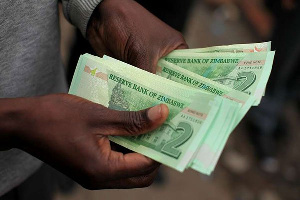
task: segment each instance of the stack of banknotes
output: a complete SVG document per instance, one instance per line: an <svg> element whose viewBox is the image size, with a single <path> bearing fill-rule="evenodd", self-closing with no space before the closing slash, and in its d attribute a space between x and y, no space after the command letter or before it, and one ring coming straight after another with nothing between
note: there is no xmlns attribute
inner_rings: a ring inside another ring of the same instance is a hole
<svg viewBox="0 0 300 200"><path fill-rule="evenodd" d="M271 50L271 42L244 44L193 49L175 50L159 60L156 75L107 56L101 58L87 54L82 55L78 62L69 93L82 97L112 109L123 111L136 111L151 107L158 104L166 104L169 109L169 116L165 123L157 129L144 135L129 137L111 136L110 140L131 150L142 154L181 172L188 168L193 169L208 175L213 171L230 134L252 106L257 106L260 102L266 88L267 82L271 72L275 52Z"/></svg>

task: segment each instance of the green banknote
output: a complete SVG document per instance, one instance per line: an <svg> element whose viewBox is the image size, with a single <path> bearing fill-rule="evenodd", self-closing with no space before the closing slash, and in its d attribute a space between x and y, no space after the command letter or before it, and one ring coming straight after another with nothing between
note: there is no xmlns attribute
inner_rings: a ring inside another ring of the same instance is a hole
<svg viewBox="0 0 300 200"><path fill-rule="evenodd" d="M184 68L182 68L174 64L161 59L158 63L158 67L157 74L161 76L174 81L191 87L196 88L204 92L210 93L214 95L221 96L243 104L248 100L249 96L249 95L246 94L237 90L233 90L232 88L225 86L219 83L202 76L188 70Z"/></svg>
<svg viewBox="0 0 300 200"><path fill-rule="evenodd" d="M230 88L221 84L215 82L209 79L184 69L185 68L179 68L175 65L166 61L160 60L158 63L158 68L166 68L167 73L162 73L157 71L157 75L162 76L168 79L200 90L200 91L209 93L216 96L223 96L223 97L241 104L243 106L239 109L237 120L233 123L235 128L243 117L245 116L248 111L255 103L255 97L251 96L239 91ZM108 56L104 55L105 61L109 62L115 66L118 66L122 68L126 66L130 69L132 66L128 64ZM163 80L162 85L165 79L158 79L157 81ZM94 56L95 59L99 59L98 57Z"/></svg>
<svg viewBox="0 0 300 200"><path fill-rule="evenodd" d="M176 50L158 61L157 76L107 56L101 58L87 54L80 57L72 82L69 93L88 99L112 109L123 111L134 111L144 109L162 103L169 107L170 113L166 122L156 130L141 136L133 137L110 137L110 140L127 148L140 153L181 172L188 167L209 175L214 169L230 134L245 115L252 105L257 105L264 91L271 69L274 56L274 52L270 52L271 42L263 43L222 46L188 50Z"/></svg>
<svg viewBox="0 0 300 200"><path fill-rule="evenodd" d="M223 108L223 112L218 111L217 116L211 125L205 137L202 141L197 152L192 159L192 161L188 166L195 170L208 175L213 171L229 137L231 133L241 120L244 117L255 101L255 97L251 96L244 105L241 104L242 108L240 107L236 107L231 101L231 104L227 102L226 108Z"/></svg>
<svg viewBox="0 0 300 200"><path fill-rule="evenodd" d="M189 71L183 68L178 68L178 66L160 59L158 63L158 68L161 68L161 70L157 71L157 75L161 76L178 83L192 87L198 89L203 92L211 94L217 96L222 96L238 103L245 104L250 96L244 93L230 88L221 84L199 75ZM131 68L130 65L115 59L108 56L104 56L105 61L110 62L115 65L119 65L119 67L124 68L124 66Z"/></svg>
<svg viewBox="0 0 300 200"><path fill-rule="evenodd" d="M222 145L226 143L228 137L232 131L234 125L234 121L238 116L239 109L233 104L228 103L226 107L220 108L224 110L220 112L217 119L213 121L213 123L208 131L207 130L206 138L203 139L203 143L200 145L189 166L190 167L195 170L208 175L212 172L216 165L218 159L219 154L223 151L224 145Z"/></svg>
<svg viewBox="0 0 300 200"><path fill-rule="evenodd" d="M271 41L267 42L258 43L242 44L237 44L229 45L217 46L202 48L189 49L185 49L175 50L174 52L178 51L179 52L186 52L205 53L212 53L216 52L229 53L243 53L262 52L266 52L271 51ZM263 97L265 92L264 90Z"/></svg>
<svg viewBox="0 0 300 200"><path fill-rule="evenodd" d="M197 88L204 92L208 92L216 96L220 95L226 98L223 102L224 106L220 105L217 114L203 138L198 145L198 148L194 154L194 157L190 161L187 167L191 167L196 170L206 174L210 174L214 168L218 160L218 158L223 149L230 134L255 102L255 98L239 91L232 89L189 71L182 68L178 70L178 66L160 59L158 65L162 67L162 68L167 67L168 72L166 78L182 84ZM131 66L108 56L103 56L106 60L115 66L120 65L118 67ZM169 72L173 70L177 70L175 74ZM236 106L236 102L241 103L240 106ZM207 86L206 89L203 85ZM162 75L159 72L158 75ZM206 165L202 164L206 162ZM227 120L225 124L225 120Z"/></svg>
<svg viewBox="0 0 300 200"><path fill-rule="evenodd" d="M163 60L178 66L176 70L174 65L173 70L174 72L184 69L212 80L233 89L255 97L256 98L255 105L259 104L262 96L263 96L267 81L271 72L275 52L271 51L267 52L241 53L208 53L180 52L172 52L160 60L157 71L163 75L161 76L169 76L170 72L162 67L160 64Z"/></svg>
<svg viewBox="0 0 300 200"><path fill-rule="evenodd" d="M271 43L270 41L268 42L257 43L243 44L235 44L231 45L217 46L202 48L188 49L184 49L176 50L173 52L185 52L204 53L212 53L216 52L229 53L243 53L262 52L266 52L271 51Z"/></svg>
<svg viewBox="0 0 300 200"><path fill-rule="evenodd" d="M207 133L217 116L219 110L229 106L227 101L222 97L202 92L197 89L186 86L131 66L110 60L99 58L86 54L80 57L72 82L69 93L82 97L103 105L109 108L124 111L134 111L144 109L162 103L166 104L169 108L170 112L168 119L161 127L154 131L147 134L135 137L110 137L111 140L127 148L140 153L179 171L183 171L195 156L199 147ZM239 104L235 103L234 109L238 109Z"/></svg>

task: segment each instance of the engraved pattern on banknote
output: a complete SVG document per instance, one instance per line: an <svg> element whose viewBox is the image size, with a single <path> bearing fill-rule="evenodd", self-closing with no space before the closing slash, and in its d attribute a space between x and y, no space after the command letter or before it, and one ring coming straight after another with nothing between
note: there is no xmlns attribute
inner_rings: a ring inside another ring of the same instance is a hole
<svg viewBox="0 0 300 200"><path fill-rule="evenodd" d="M124 96L125 97L124 93L126 93L122 90L120 82L113 88L111 98L110 96L109 104L108 108L121 111L129 111L129 103L125 100Z"/></svg>
<svg viewBox="0 0 300 200"><path fill-rule="evenodd" d="M229 87L237 90L240 91L244 92L255 83L256 79L256 75L254 72L250 71L242 71L244 72L239 72L236 77L230 76L226 76L220 77L213 79L212 80ZM246 93L251 94L249 91Z"/></svg>

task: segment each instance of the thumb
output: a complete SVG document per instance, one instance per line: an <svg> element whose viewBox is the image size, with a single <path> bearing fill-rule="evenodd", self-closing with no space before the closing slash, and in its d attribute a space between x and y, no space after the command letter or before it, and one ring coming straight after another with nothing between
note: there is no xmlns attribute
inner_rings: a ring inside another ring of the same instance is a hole
<svg viewBox="0 0 300 200"><path fill-rule="evenodd" d="M114 125L114 130L109 132L109 135L122 136L135 136L149 132L156 129L157 128L162 125L165 120L167 119L169 112L168 108L165 104L161 104L144 110L138 111L126 111L118 112L118 116L116 116L118 123Z"/></svg>

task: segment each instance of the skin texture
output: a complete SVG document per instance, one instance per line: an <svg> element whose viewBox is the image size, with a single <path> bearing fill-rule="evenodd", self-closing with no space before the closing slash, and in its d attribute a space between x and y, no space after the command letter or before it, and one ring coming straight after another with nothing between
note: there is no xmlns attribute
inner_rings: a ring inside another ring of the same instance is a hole
<svg viewBox="0 0 300 200"><path fill-rule="evenodd" d="M182 48L187 48L187 45L180 32L175 30L157 18L136 2L132 0L103 0L95 10L89 22L87 30L87 37L90 43L98 55L101 56L104 54L112 56L118 59L150 72L155 73L158 60L172 51L172 50Z"/></svg>
<svg viewBox="0 0 300 200"><path fill-rule="evenodd" d="M146 133L159 127L166 119L168 115L168 108L164 105L157 106L153 109L134 112L128 112L114 111L81 98L65 94L67 95L49 95L41 97L8 99L0 99L0 150L7 150L11 148L19 148L35 156L64 173L86 188L91 189L116 188L131 188L148 186L152 183L158 168L159 164L148 158L138 153L124 153L113 150L107 136L112 135L132 136ZM148 71L155 73L157 61L163 56L175 49L187 47L182 35L158 19L133 0L103 0L95 10L89 22L87 30L87 38L99 56L106 54Z"/></svg>

